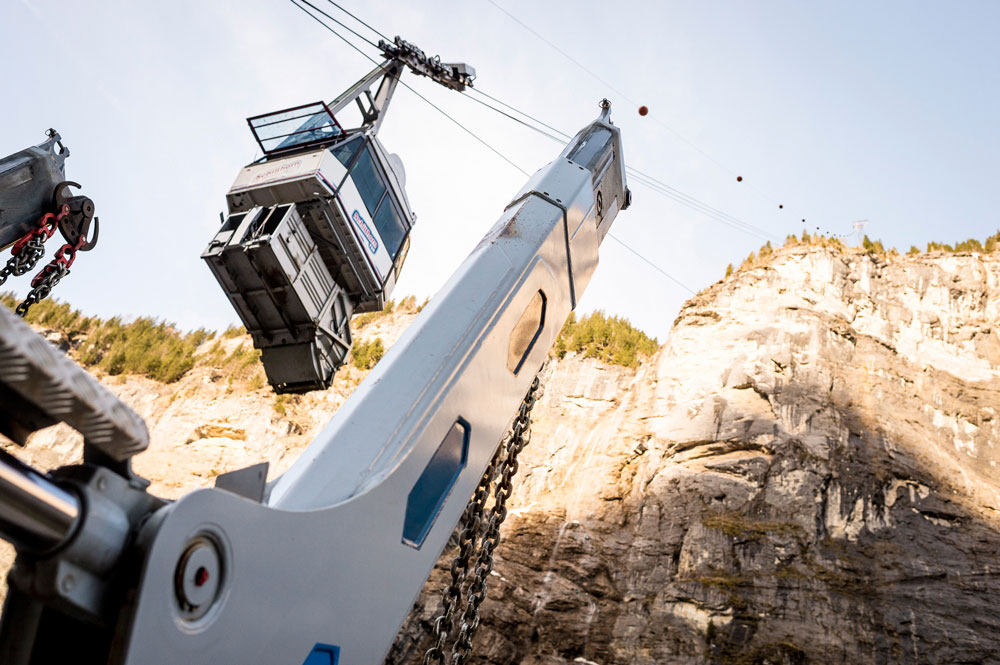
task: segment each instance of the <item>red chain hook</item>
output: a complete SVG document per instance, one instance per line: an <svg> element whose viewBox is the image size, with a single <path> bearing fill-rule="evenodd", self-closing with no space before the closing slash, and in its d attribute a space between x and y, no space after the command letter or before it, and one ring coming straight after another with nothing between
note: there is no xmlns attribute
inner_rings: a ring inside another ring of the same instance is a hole
<svg viewBox="0 0 1000 665"><path fill-rule="evenodd" d="M37 274L33 278L31 282L32 289L42 284L47 276L57 271L60 266L67 271L72 265L80 248L86 243L86 238L81 236L75 244L66 243L59 248L50 262Z"/></svg>
<svg viewBox="0 0 1000 665"><path fill-rule="evenodd" d="M69 206L64 204L58 214L48 213L44 214L39 220L34 228L17 241L13 246L11 251L12 255L17 256L20 252L26 246L28 242L37 237L43 236L46 241L54 235L59 223L70 213Z"/></svg>

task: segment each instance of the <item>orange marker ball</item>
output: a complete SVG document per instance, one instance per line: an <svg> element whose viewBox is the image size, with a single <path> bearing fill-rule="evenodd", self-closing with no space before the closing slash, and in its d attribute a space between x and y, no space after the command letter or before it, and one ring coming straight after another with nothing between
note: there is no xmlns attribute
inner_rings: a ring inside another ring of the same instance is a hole
<svg viewBox="0 0 1000 665"><path fill-rule="evenodd" d="M640 116L646 116L648 113L648 108L644 105L639 107L638 112Z"/></svg>

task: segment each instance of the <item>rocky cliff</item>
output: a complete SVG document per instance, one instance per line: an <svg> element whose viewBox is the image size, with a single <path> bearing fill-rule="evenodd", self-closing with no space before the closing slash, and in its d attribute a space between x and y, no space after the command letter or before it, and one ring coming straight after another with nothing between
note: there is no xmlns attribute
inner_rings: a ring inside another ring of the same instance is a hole
<svg viewBox="0 0 1000 665"><path fill-rule="evenodd" d="M905 258L801 245L783 250L701 293L685 305L660 353L635 373L572 359L551 367L497 563L473 662L537 664L588 663L1000 663L1000 615L994 602L1000 587L1000 534L997 530L1000 381L1000 262L995 256L940 254ZM418 662L447 572L440 568L392 656L402 662Z"/></svg>
<svg viewBox="0 0 1000 665"><path fill-rule="evenodd" d="M1000 421L1000 259L996 254L938 253L904 257L813 245L788 247L714 285L687 302L660 352L632 370L572 355L549 363L530 446L524 452L475 647L473 663L534 665L648 663L1000 663L1000 610L995 609L1000 569ZM175 496L187 488L210 484L215 474L268 458L280 473L364 374L351 367L339 377L333 391L278 404L268 392L235 389L214 369L201 366L170 386L135 378L111 380L111 387L149 420L154 445L136 460L137 471L154 480L153 491ZM421 663L453 551L446 551L390 655L390 662ZM59 429L39 434L17 455L41 466L56 465L79 455L71 436ZM412 310L373 322L362 334L391 342L412 316Z"/></svg>

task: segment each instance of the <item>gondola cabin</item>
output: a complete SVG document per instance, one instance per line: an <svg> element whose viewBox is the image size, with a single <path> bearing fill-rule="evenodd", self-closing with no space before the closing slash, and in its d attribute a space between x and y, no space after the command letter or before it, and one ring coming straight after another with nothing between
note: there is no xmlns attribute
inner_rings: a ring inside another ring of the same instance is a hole
<svg viewBox="0 0 1000 665"><path fill-rule="evenodd" d="M300 392L327 387L336 368L343 364L352 343L348 322L352 313L382 309L394 288L409 247L409 235L414 219L404 190L405 176L400 158L387 152L371 130L344 131L323 101L247 119L265 157L242 169L227 195L229 215L203 255L261 352L268 379L277 392Z"/></svg>

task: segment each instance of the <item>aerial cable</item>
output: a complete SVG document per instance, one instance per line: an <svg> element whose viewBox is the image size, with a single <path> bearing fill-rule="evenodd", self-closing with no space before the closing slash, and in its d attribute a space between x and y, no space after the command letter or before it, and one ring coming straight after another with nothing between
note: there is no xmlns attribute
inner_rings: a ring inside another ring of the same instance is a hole
<svg viewBox="0 0 1000 665"><path fill-rule="evenodd" d="M623 92L614 87L611 83L603 79L556 45L547 39L527 24L522 21L510 12L493 0L486 0L491 4L525 29L595 79L633 105L638 106L638 104L632 100Z"/></svg>
<svg viewBox="0 0 1000 665"><path fill-rule="evenodd" d="M730 216L693 198L661 187L632 173L630 173L632 181L698 212L721 224L725 225L753 236L765 242L778 237L760 230L755 227Z"/></svg>
<svg viewBox="0 0 1000 665"><path fill-rule="evenodd" d="M566 144L570 137L566 139L561 138L521 119L466 93L465 97L472 101L482 105L532 130L562 145ZM466 88L466 90L475 90L475 88Z"/></svg>
<svg viewBox="0 0 1000 665"><path fill-rule="evenodd" d="M530 176L530 174L463 124L414 89L404 81L398 80L400 84L440 113L495 154L526 176ZM304 8L297 4L296 0L289 1L300 9L329 31L334 34L366 58L377 65L381 64L330 26ZM299 0L307 5L316 9L308 0ZM329 16L324 12L318 10L323 16Z"/></svg>
<svg viewBox="0 0 1000 665"><path fill-rule="evenodd" d="M609 231L608 236L613 239L637 257L659 272L673 282L694 295L696 295L696 291L692 289L682 282L668 273L656 264L644 256L615 235Z"/></svg>
<svg viewBox="0 0 1000 665"><path fill-rule="evenodd" d="M390 38L383 33L372 26L333 0L327 0L328 3L339 9L346 14L388 42L393 42Z"/></svg>
<svg viewBox="0 0 1000 665"><path fill-rule="evenodd" d="M521 110L516 108L497 98L483 91L477 87L473 87L468 89L491 100L492 101L505 107L508 109L525 117L560 136L567 141L571 140L572 136L540 120Z"/></svg>
<svg viewBox="0 0 1000 665"><path fill-rule="evenodd" d="M679 197L688 206L701 208L712 217L751 232L765 239L777 239L777 236L770 232L722 211L637 169L633 167L626 167L628 174L642 184L658 190L671 197Z"/></svg>
<svg viewBox="0 0 1000 665"><path fill-rule="evenodd" d="M552 42L493 0L486 0L518 24L564 57L583 71L634 106L639 107L639 103L633 100L623 92L604 79ZM737 174L719 162L691 141L653 115L652 119L705 157L727 172L735 176Z"/></svg>
<svg viewBox="0 0 1000 665"><path fill-rule="evenodd" d="M751 234L763 240L776 239L775 235L763 229L713 207L651 176L631 167L627 167L628 172L636 182L689 207L721 223ZM562 145L570 139L569 135L492 96L486 95L490 99L566 137L562 139L504 111L470 96L469 98L533 130Z"/></svg>
<svg viewBox="0 0 1000 665"><path fill-rule="evenodd" d="M325 23L319 18L300 5L296 0L288 0L295 6L301 10L322 26L332 33L368 60L376 64L381 64L334 29ZM325 16L329 17L329 15L315 7L307 0L298 0L311 7ZM373 43L366 39L366 42L375 46Z"/></svg>
<svg viewBox="0 0 1000 665"><path fill-rule="evenodd" d="M424 101L475 139L523 174L530 177L530 173L522 168L501 152L453 117L401 80L400 79L399 83L409 90L415 95Z"/></svg>
<svg viewBox="0 0 1000 665"><path fill-rule="evenodd" d="M638 178L632 177L634 182L687 207L708 217L717 222L748 234L761 240L766 241L776 237L772 236L766 236L752 229L740 224L735 223L713 212L711 208L707 208L697 203L679 196L669 191L658 187L654 184Z"/></svg>
<svg viewBox="0 0 1000 665"><path fill-rule="evenodd" d="M628 173L634 178L636 182L691 208L721 223L753 235L762 240L776 239L776 236L762 229L711 206L689 195L631 167L627 167ZM533 130L563 146L571 137L545 123L540 123L569 138L563 139L491 105L473 97L466 95L472 100L483 105L520 124ZM489 97L498 103L537 122L541 121L495 98Z"/></svg>
<svg viewBox="0 0 1000 665"><path fill-rule="evenodd" d="M309 2L309 0L299 0L332 21L353 34L362 40L375 48L379 48L378 44L370 40L340 21L334 18L325 12ZM369 57L369 59L374 60Z"/></svg>

